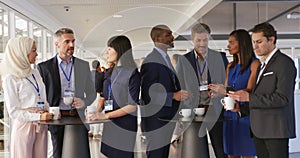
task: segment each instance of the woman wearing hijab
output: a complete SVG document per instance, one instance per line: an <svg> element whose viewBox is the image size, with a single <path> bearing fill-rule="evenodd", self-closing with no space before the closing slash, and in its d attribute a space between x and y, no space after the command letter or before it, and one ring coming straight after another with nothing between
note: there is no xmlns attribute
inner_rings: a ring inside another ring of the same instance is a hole
<svg viewBox="0 0 300 158"><path fill-rule="evenodd" d="M49 106L46 99L45 87L38 71L31 68L31 64L35 63L37 54L35 41L28 37L17 37L9 40L5 50L4 58L1 64L1 74L3 82L3 86L5 103L11 121L10 158L47 158L47 125L40 125L35 121L42 120L50 120L53 118L53 114L46 111Z"/></svg>

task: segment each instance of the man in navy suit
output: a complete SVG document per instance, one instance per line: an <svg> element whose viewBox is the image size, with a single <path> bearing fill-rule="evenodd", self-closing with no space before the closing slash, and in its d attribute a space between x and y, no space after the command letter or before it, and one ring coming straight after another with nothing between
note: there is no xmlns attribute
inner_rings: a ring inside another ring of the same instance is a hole
<svg viewBox="0 0 300 158"><path fill-rule="evenodd" d="M223 147L223 125L222 121L223 113L223 107L220 102L221 97L209 97L209 92L208 85L212 83L221 84L225 82L225 72L228 61L226 57L226 54L222 52L218 52L208 48L209 39L211 30L210 30L209 26L203 23L197 23L192 27L191 32L191 39L194 45L194 49L190 52L184 55L185 58L181 57L178 61L176 68L178 73L178 77L183 89L186 89L195 93L198 98L194 97L198 101L191 103L189 100L184 102L184 105L188 107L193 106L206 108L205 120L202 124L199 131L199 141L202 145L200 150L204 151L206 152L202 152L202 157L206 157L209 158L208 143L207 141L206 130L208 130L216 158L227 158L227 156L224 152ZM196 87L198 88L195 90L190 90ZM187 73L191 73L192 70L193 75ZM195 78L196 82L192 80Z"/></svg>
<svg viewBox="0 0 300 158"><path fill-rule="evenodd" d="M153 27L150 34L155 46L151 53L146 57L141 67L141 94L144 104L141 108L142 120L142 129L146 137L146 152L148 158L168 158L171 138L175 126L175 122L165 122L158 119L161 118L172 119L176 115L180 101L184 100L190 97L190 93L184 90L181 90L179 82L176 76L174 68L173 68L166 49L174 47L174 38L169 27L165 25L158 25Z"/></svg>
<svg viewBox="0 0 300 158"><path fill-rule="evenodd" d="M268 23L262 23L255 26L252 30L252 37L253 45L256 55L260 56L261 66L257 76L257 81L251 93L243 91L230 92L229 96L234 98L239 101L249 101L249 107L241 106L236 108L240 110L241 115L250 114L250 126L258 158L289 158L289 148L288 150L289 138L296 138L295 129L294 93L295 86L296 70L295 65L292 59L280 51L276 46L277 35L273 26Z"/></svg>
<svg viewBox="0 0 300 158"><path fill-rule="evenodd" d="M85 107L91 104L95 100L96 96L94 84L92 80L89 65L89 63L73 56L75 40L73 31L68 28L61 28L55 33L56 39L55 45L56 45L58 52L56 56L44 62L40 63L37 67L43 79L43 81L46 87L47 99L50 105L50 106L59 107L62 117L67 116L72 116L76 117L85 118L84 113ZM53 158L61 158L62 152L63 143L64 135L64 126L59 126L49 125L48 127L51 134L52 143L53 147ZM74 97L71 105L66 105L63 100L63 95L70 95ZM87 130L83 124L82 127L82 137L87 136ZM89 157L89 152L86 156Z"/></svg>

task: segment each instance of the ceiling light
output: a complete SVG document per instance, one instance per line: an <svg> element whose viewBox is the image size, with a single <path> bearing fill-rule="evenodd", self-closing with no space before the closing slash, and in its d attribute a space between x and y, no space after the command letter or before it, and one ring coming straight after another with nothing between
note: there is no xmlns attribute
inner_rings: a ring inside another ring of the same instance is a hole
<svg viewBox="0 0 300 158"><path fill-rule="evenodd" d="M287 15L287 19L300 19L300 12L293 12Z"/></svg>
<svg viewBox="0 0 300 158"><path fill-rule="evenodd" d="M123 16L119 14L115 14L111 17L116 18L122 18Z"/></svg>

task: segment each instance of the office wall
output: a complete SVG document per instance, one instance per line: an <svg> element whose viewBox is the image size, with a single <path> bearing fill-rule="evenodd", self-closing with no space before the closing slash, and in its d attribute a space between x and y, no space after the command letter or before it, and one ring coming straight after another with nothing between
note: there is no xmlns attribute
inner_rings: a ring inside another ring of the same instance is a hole
<svg viewBox="0 0 300 158"><path fill-rule="evenodd" d="M291 139L289 145L289 150L291 153L296 152L300 152L300 106L299 108L300 102L300 92L295 92L295 108L296 124L296 137L295 139Z"/></svg>

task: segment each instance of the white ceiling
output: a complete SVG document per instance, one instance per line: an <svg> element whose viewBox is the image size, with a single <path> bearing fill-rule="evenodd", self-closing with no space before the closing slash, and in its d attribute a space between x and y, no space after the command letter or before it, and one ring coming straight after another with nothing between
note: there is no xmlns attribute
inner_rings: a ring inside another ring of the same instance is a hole
<svg viewBox="0 0 300 158"><path fill-rule="evenodd" d="M97 56L101 55L106 45L108 38L114 35L121 34L127 35L131 40L135 48L143 50L144 48L153 47L149 34L151 27L157 24L166 24L177 34L189 34L189 27L198 20L209 24L212 30L212 34L223 34L227 35L236 28L250 29L255 24L269 20L275 17L271 22L275 27L279 33L298 34L300 31L300 20L287 20L286 15L288 12L276 17L277 15L295 6L300 4L298 1L261 1L257 2L241 0L236 2L236 15L233 11L234 2L231 0L141 0L26 0L13 2L9 0L3 0L9 3L19 3L16 9L24 10L23 14L32 14L28 17L32 17L37 21L42 21L43 25L47 26L54 31L60 27L70 27L74 29L76 37L79 41L77 45L88 52L92 52ZM122 18L112 18L114 14L119 14L123 16ZM299 6L290 11L300 11Z"/></svg>
<svg viewBox="0 0 300 158"><path fill-rule="evenodd" d="M167 24L176 34L180 34L193 24L196 19L191 18L196 14L201 15L205 14L219 3L222 1L220 0L50 0L27 0L30 2L39 6L50 14L63 24L63 26L70 27L74 29L77 38L80 39L81 46L88 51L94 52L96 54L100 54L103 50L109 37L119 34L126 34L130 39L135 47L146 47L150 44L152 44L149 34L151 27L158 24ZM119 14L123 16L122 18L112 18L114 14ZM66 11L66 6L70 10ZM198 13L200 9L202 13Z"/></svg>

